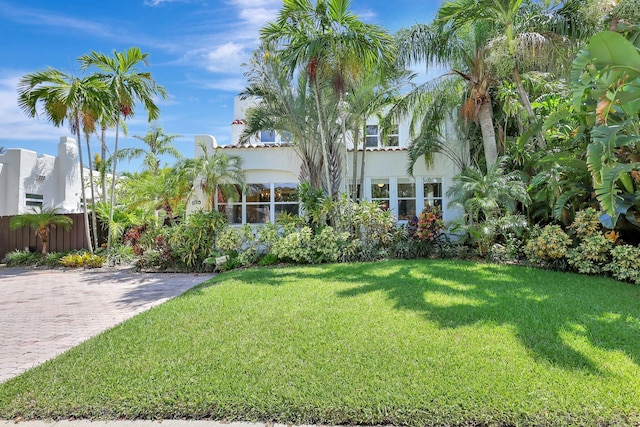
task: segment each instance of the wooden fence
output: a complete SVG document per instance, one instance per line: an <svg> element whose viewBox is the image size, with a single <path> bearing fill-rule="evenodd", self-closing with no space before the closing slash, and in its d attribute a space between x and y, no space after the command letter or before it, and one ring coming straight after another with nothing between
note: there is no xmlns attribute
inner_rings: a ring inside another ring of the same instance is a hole
<svg viewBox="0 0 640 427"><path fill-rule="evenodd" d="M28 249L33 252L41 251L42 247L42 242L36 236L34 230L28 227L24 227L16 230L11 230L9 226L10 216L0 217L0 263L7 253L17 249L21 250ZM50 227L49 252L67 251L88 248L87 244L84 225L83 214L65 214L73 220L73 226L69 231L65 230L61 227Z"/></svg>

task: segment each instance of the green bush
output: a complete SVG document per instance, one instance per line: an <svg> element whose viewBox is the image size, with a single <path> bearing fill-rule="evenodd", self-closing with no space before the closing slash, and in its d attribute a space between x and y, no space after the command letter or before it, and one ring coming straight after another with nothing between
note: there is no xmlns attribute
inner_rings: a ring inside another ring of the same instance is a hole
<svg viewBox="0 0 640 427"><path fill-rule="evenodd" d="M104 252L104 256L107 264L112 266L119 265L125 265L130 264L134 262L136 258L133 247L129 245L116 244L115 244Z"/></svg>
<svg viewBox="0 0 640 427"><path fill-rule="evenodd" d="M182 270L195 271L203 271L212 269L212 265L204 262L205 260L213 255L217 236L224 228L226 224L226 219L224 215L216 211L206 212L201 210L190 214L185 222L177 226L171 228L167 242L172 258L179 265L175 266Z"/></svg>
<svg viewBox="0 0 640 427"><path fill-rule="evenodd" d="M623 281L629 281L640 285L640 248L635 246L627 245L621 245L615 247L610 251L612 258L611 262L604 266L603 270L611 273L611 274L615 279Z"/></svg>
<svg viewBox="0 0 640 427"><path fill-rule="evenodd" d="M62 264L60 260L70 252L49 252L45 257L40 259L39 265L44 264L49 268L53 268L58 267Z"/></svg>
<svg viewBox="0 0 640 427"><path fill-rule="evenodd" d="M569 236L557 225L547 225L542 230L534 229L529 240L524 247L524 252L527 258L531 263L547 267L555 268L561 270L566 269L566 257L571 246L572 242Z"/></svg>
<svg viewBox="0 0 640 427"><path fill-rule="evenodd" d="M584 239L599 232L601 228L601 224L599 218L599 213L593 208L587 208L587 209L577 212L573 223L568 227L575 232L576 236L580 239Z"/></svg>
<svg viewBox="0 0 640 427"><path fill-rule="evenodd" d="M19 250L14 250L14 251L7 253L3 261L9 266L32 266L37 265L41 262L42 258L41 254L37 253L33 253L26 250L21 251Z"/></svg>
<svg viewBox="0 0 640 427"><path fill-rule="evenodd" d="M311 228L305 225L300 231L295 231L288 234L276 241L270 252L283 261L290 261L298 263L311 263L314 261L313 238L313 232Z"/></svg>
<svg viewBox="0 0 640 427"><path fill-rule="evenodd" d="M577 247L569 251L567 255L569 264L580 273L587 274L600 274L603 268L609 261L610 257L610 253L613 243L602 235L591 235L584 238Z"/></svg>

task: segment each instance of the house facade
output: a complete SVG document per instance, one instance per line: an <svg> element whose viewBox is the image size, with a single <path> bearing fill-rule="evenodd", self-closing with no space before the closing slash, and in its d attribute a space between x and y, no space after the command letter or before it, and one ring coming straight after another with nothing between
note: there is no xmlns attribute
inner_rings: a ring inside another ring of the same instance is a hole
<svg viewBox="0 0 640 427"><path fill-rule="evenodd" d="M195 135L195 155L202 155L201 145L206 146L208 151L218 150L223 153L243 157L246 174L247 189L238 200L223 205L216 202L218 210L226 212L230 224L257 224L275 221L280 212L298 213L299 203L296 194L301 163L295 148L276 132L264 131L251 137L248 143L240 144L240 138L245 128L245 114L253 101L236 98L234 108L235 117L231 125L232 139L230 145L218 145L216 139L208 135ZM408 162L409 126L408 119L398 123L397 129L383 139L377 119L373 116L365 126L366 149L364 170L363 193L365 199L378 202L382 207L391 211L399 222L407 221L410 217L420 214L424 207L437 205L442 208L444 221L450 221L461 215L457 210L449 208L446 193L459 169L453 161L443 155L437 154L429 167L421 160L414 165L413 176L407 173ZM344 176L340 190L345 192L353 179L353 156L357 155L356 183L360 182L362 147L354 151L352 142L347 140L346 160L343 164ZM202 206L201 194L190 201L189 210L197 209ZM454 129L444 129L445 137Z"/></svg>
<svg viewBox="0 0 640 427"><path fill-rule="evenodd" d="M78 148L74 138L61 137L58 146L58 156L39 155L34 151L22 149L7 149L5 153L0 155L0 216L9 216L33 212L33 208L42 207L57 208L60 213L78 213L82 211L82 199Z"/></svg>

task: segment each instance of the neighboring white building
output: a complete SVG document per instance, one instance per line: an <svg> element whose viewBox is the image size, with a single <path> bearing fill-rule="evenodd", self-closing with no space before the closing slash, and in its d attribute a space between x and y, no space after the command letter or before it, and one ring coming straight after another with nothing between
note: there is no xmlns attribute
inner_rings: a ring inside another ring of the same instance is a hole
<svg viewBox="0 0 640 427"><path fill-rule="evenodd" d="M80 170L77 144L73 138L61 137L58 147L58 156L43 155L39 156L33 151L22 149L7 149L5 154L0 155L0 216L6 216L30 213L34 207L55 207L62 213L78 213L82 211L81 198L81 191Z"/></svg>
<svg viewBox="0 0 640 427"><path fill-rule="evenodd" d="M264 132L251 138L248 144L239 145L239 139L245 127L245 112L252 102L236 98L234 108L235 118L231 126L232 141L230 145L218 146L215 137L200 134L195 137L196 155L201 154L200 144L227 153L241 156L244 160L248 189L239 201L218 209L226 211L230 224L275 222L276 216L281 212L298 213L298 201L295 195L301 163L296 151L276 133ZM459 217L460 213L447 207L446 193L459 169L450 159L440 154L436 155L432 167L427 168L422 160L416 163L413 177L407 174L408 159L409 125L407 120L399 123L397 133L390 135L385 144L381 139L377 120L373 117L366 125L367 148L364 175L364 199L377 201L389 208L400 222L414 215L418 215L426 205L439 205L442 209L445 222ZM347 169L347 180L343 179L341 192L345 190L353 175L352 164L353 149L352 143L348 142L347 160L342 166ZM190 202L189 210L197 209L202 203L197 199ZM359 182L361 148L358 152L358 180Z"/></svg>

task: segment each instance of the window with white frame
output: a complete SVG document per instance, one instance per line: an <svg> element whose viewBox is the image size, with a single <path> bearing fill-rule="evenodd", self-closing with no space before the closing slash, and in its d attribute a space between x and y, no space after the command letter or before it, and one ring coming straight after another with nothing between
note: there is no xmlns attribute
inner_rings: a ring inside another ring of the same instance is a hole
<svg viewBox="0 0 640 427"><path fill-rule="evenodd" d="M390 187L388 179L371 179L371 200L377 202L383 210L388 210L390 207Z"/></svg>
<svg viewBox="0 0 640 427"><path fill-rule="evenodd" d="M263 143L275 143L276 141L276 132L273 130L264 130L260 131L260 141Z"/></svg>
<svg viewBox="0 0 640 427"><path fill-rule="evenodd" d="M245 198L246 222L256 224L269 222L271 217L271 184L257 184L248 184Z"/></svg>
<svg viewBox="0 0 640 427"><path fill-rule="evenodd" d="M379 130L378 125L365 125L365 135L366 147L375 148L379 146Z"/></svg>
<svg viewBox="0 0 640 427"><path fill-rule="evenodd" d="M442 180L439 178L431 178L423 177L423 189L424 207L432 207L437 206L442 208L443 206Z"/></svg>
<svg viewBox="0 0 640 427"><path fill-rule="evenodd" d="M397 214L398 220L407 220L416 215L416 189L415 180L407 178L398 178L397 183Z"/></svg>
<svg viewBox="0 0 640 427"><path fill-rule="evenodd" d="M399 127L395 124L390 130L386 138L387 144L385 145L395 147L399 146Z"/></svg>
<svg viewBox="0 0 640 427"><path fill-rule="evenodd" d="M218 201L218 211L225 213L230 224L240 224L244 223L255 224L260 224L268 222L275 222L279 214L286 213L293 215L299 215L299 199L296 183L251 183L246 186L246 192L241 195L239 186L237 187L238 191L241 196L235 201Z"/></svg>
<svg viewBox="0 0 640 427"><path fill-rule="evenodd" d="M218 200L218 211L225 214L227 218L229 224L242 224L242 201L243 195L241 187L239 185L235 185L236 193L232 199L225 200L221 194L219 195Z"/></svg>
<svg viewBox="0 0 640 427"><path fill-rule="evenodd" d="M297 183L275 183L273 192L274 208L276 219L279 214L286 213L296 216L299 214L299 201L297 187Z"/></svg>

